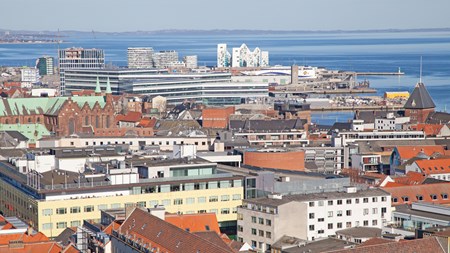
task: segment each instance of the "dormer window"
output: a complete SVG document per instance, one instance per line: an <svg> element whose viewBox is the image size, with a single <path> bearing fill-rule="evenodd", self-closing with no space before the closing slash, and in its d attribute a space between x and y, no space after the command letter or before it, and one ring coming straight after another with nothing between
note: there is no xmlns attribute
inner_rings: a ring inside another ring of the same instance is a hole
<svg viewBox="0 0 450 253"><path fill-rule="evenodd" d="M416 196L418 201L422 201L423 200L423 196L422 195L418 195Z"/></svg>
<svg viewBox="0 0 450 253"><path fill-rule="evenodd" d="M448 194L446 193L442 193L441 195L443 200L444 198L445 200L448 199Z"/></svg>
<svg viewBox="0 0 450 253"><path fill-rule="evenodd" d="M407 196L403 196L402 198L404 202L408 202L409 201L409 197Z"/></svg>
<svg viewBox="0 0 450 253"><path fill-rule="evenodd" d="M431 194L430 196L432 200L437 200L437 195L435 194Z"/></svg>
<svg viewBox="0 0 450 253"><path fill-rule="evenodd" d="M392 202L397 203L398 201L398 200L395 196L393 199L392 197Z"/></svg>

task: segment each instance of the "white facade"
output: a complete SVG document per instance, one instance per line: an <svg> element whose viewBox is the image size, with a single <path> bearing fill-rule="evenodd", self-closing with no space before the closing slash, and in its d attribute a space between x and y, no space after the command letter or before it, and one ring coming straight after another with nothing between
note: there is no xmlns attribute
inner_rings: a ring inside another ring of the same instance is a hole
<svg viewBox="0 0 450 253"><path fill-rule="evenodd" d="M337 147L346 147L349 143L353 143L358 141L381 140L387 140L385 141L394 140L421 140L425 139L425 135L423 131L396 131L374 132L362 132L351 131L347 132L334 132L332 135L332 146Z"/></svg>
<svg viewBox="0 0 450 253"><path fill-rule="evenodd" d="M153 66L153 48L128 48L127 52L128 54L128 68L138 68L136 69L143 68L152 68Z"/></svg>
<svg viewBox="0 0 450 253"><path fill-rule="evenodd" d="M185 65L186 68L194 69L198 67L198 60L197 55L192 55L188 56L184 56L183 58L183 61Z"/></svg>
<svg viewBox="0 0 450 253"><path fill-rule="evenodd" d="M57 89L45 88L40 88L38 89L32 89L31 94L31 96L36 97L52 97L56 96L57 91L55 90Z"/></svg>
<svg viewBox="0 0 450 253"><path fill-rule="evenodd" d="M391 198L389 193L376 189L358 191L351 187L345 192L336 192L285 196L275 195L265 198L244 200L243 206L238 208L238 240L248 243L260 252L265 252L270 246L284 235L296 237L305 240L314 240L320 238L324 238L335 235L336 231L353 227L372 227L381 228L391 220Z"/></svg>
<svg viewBox="0 0 450 253"><path fill-rule="evenodd" d="M229 67L230 65L231 56L229 52L227 50L227 45L225 44L218 44L217 47L217 67Z"/></svg>
<svg viewBox="0 0 450 253"><path fill-rule="evenodd" d="M357 169L361 171L377 172L381 163L381 155L377 154L352 154L351 159L352 157L352 167L353 169Z"/></svg>
<svg viewBox="0 0 450 253"><path fill-rule="evenodd" d="M33 83L35 83L39 81L39 73L38 69L34 68L22 68L21 71L21 86L23 87L27 87L27 88L31 87Z"/></svg>
<svg viewBox="0 0 450 253"><path fill-rule="evenodd" d="M179 60L178 52L177 52L173 50L169 51L162 51L155 53L153 53L153 63L155 68L164 68L169 67L171 63L178 62Z"/></svg>

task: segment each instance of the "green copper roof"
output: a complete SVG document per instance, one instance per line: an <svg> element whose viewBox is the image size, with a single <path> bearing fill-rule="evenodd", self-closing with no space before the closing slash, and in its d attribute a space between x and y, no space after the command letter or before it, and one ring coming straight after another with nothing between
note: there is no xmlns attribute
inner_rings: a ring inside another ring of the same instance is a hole
<svg viewBox="0 0 450 253"><path fill-rule="evenodd" d="M110 80L108 76L107 81L106 94L112 94L111 85L110 84Z"/></svg>
<svg viewBox="0 0 450 253"><path fill-rule="evenodd" d="M96 86L95 93L101 93L100 82L99 81L99 77L97 76Z"/></svg>
<svg viewBox="0 0 450 253"><path fill-rule="evenodd" d="M44 136L49 136L50 132L46 129L44 125L40 124L0 124L0 131L17 131L24 135L24 136L28 138L30 143L35 143L37 139L38 140Z"/></svg>
<svg viewBox="0 0 450 253"><path fill-rule="evenodd" d="M0 99L0 116L9 116L26 115L45 114L50 115L54 115L58 113L61 107L68 98L69 97L40 97L38 98L8 98ZM91 110L97 101L102 109L106 103L103 96L81 96L79 97L72 97L72 100L78 104L80 108L87 102Z"/></svg>

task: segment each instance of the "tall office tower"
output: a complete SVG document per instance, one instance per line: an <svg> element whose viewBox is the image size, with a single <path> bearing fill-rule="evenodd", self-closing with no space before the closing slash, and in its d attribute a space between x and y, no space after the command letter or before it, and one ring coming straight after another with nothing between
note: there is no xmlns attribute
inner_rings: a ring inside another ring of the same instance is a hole
<svg viewBox="0 0 450 253"><path fill-rule="evenodd" d="M41 76L48 75L53 75L54 73L54 59L53 57L45 56L44 57L38 58L36 63L36 67L39 71L39 75Z"/></svg>
<svg viewBox="0 0 450 253"><path fill-rule="evenodd" d="M160 51L156 53L153 54L153 59L154 67L157 68L166 68L170 66L172 64L170 63L178 62L178 52L174 51L175 50L171 50L169 51Z"/></svg>
<svg viewBox="0 0 450 253"><path fill-rule="evenodd" d="M227 45L225 44L218 44L217 47L217 67L229 67L230 65L230 60L231 56L229 52L227 50Z"/></svg>
<svg viewBox="0 0 450 253"><path fill-rule="evenodd" d="M194 69L198 67L198 64L197 55L192 55L190 56L186 56L183 58L183 62L184 62L186 67L192 69Z"/></svg>
<svg viewBox="0 0 450 253"><path fill-rule="evenodd" d="M128 48L128 68L132 69L151 68L153 67L153 49L151 48L139 48L135 47L137 48Z"/></svg>
<svg viewBox="0 0 450 253"><path fill-rule="evenodd" d="M60 96L65 96L65 80L64 73L66 69L101 69L105 68L105 60L104 51L101 49L94 49L72 48L63 49L58 51L59 60L60 82Z"/></svg>

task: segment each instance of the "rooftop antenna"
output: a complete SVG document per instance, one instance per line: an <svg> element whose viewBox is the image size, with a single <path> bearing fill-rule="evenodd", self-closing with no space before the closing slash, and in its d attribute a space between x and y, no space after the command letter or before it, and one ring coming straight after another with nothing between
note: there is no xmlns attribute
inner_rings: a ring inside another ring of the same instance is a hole
<svg viewBox="0 0 450 253"><path fill-rule="evenodd" d="M420 70L419 83L422 83L422 55L420 58Z"/></svg>

